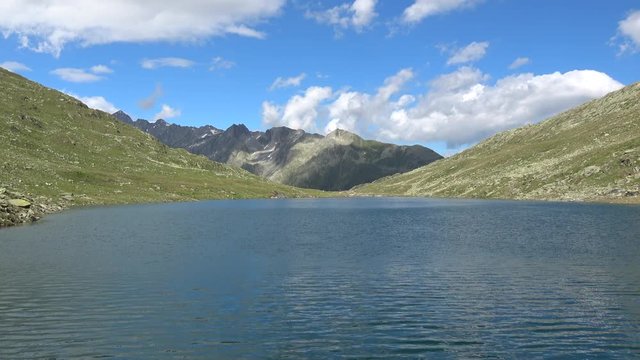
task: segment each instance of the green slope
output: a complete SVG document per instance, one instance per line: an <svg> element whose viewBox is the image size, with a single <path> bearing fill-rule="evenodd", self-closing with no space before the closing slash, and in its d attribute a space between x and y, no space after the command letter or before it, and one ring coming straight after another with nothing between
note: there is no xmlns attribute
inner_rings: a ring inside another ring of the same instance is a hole
<svg viewBox="0 0 640 360"><path fill-rule="evenodd" d="M105 204L205 199L271 197L277 193L291 197L321 195L321 192L302 190L266 181L243 170L212 162L204 157L193 155L184 150L171 149L136 128L122 123L106 113L90 109L76 99L33 82L0 68L0 187L40 197L54 203L68 201L73 193L73 204Z"/></svg>
<svg viewBox="0 0 640 360"><path fill-rule="evenodd" d="M610 94L600 99L590 102L540 123L501 133L457 155L425 166L408 173L388 177L352 190L355 194L451 197L558 200L606 201L640 203L640 83Z"/></svg>

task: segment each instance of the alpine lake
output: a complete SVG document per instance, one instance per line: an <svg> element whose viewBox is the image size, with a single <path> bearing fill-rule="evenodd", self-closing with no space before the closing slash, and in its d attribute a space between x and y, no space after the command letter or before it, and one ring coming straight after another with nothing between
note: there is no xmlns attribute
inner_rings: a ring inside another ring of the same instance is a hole
<svg viewBox="0 0 640 360"><path fill-rule="evenodd" d="M33 225L0 230L0 359L232 359L431 358L435 359L510 358L623 359L640 357L640 206L536 202L387 198L222 201L85 208L54 214Z"/></svg>

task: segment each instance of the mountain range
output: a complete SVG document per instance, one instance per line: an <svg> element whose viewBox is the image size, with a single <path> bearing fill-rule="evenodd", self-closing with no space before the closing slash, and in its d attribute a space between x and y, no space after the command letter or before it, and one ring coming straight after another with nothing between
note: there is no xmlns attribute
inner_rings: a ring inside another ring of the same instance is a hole
<svg viewBox="0 0 640 360"><path fill-rule="evenodd" d="M539 123L500 133L459 154L409 172L385 178L353 190L354 195L385 195L486 198L621 202L626 203L640 203L640 83L636 83L599 99L589 102Z"/></svg>
<svg viewBox="0 0 640 360"><path fill-rule="evenodd" d="M112 114L123 122L134 126L152 135L165 144L172 147L183 148L194 154L203 155L214 161L239 167L275 182L299 187L335 191L351 189L353 186L373 181L385 176L409 171L442 158L439 154L423 146L401 146L364 139L345 130L336 130L324 136L284 127L276 127L263 131L251 131L244 125L233 125L224 131L209 125L201 127L194 127L171 124L161 119L153 122L141 119L133 121L131 117L122 111Z"/></svg>

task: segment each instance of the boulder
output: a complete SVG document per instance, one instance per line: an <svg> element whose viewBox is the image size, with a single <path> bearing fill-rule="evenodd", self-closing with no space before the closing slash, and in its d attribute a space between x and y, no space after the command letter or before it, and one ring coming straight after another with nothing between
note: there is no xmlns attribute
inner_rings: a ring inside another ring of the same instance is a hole
<svg viewBox="0 0 640 360"><path fill-rule="evenodd" d="M24 199L10 199L8 202L10 205L23 208L27 208L31 207L31 203L28 201Z"/></svg>

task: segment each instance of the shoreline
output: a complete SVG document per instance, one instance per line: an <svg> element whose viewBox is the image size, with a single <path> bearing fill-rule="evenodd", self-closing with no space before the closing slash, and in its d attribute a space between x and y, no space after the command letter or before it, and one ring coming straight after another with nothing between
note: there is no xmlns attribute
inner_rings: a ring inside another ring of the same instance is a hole
<svg viewBox="0 0 640 360"><path fill-rule="evenodd" d="M391 194L357 194L345 192L334 192L332 196L316 197L312 196L294 197L260 197L238 198L212 198L157 201L137 201L106 203L90 203L74 204L73 195L65 195L57 202L49 198L22 193L4 188L0 188L0 229L31 224L37 222L45 216L74 208L82 208L96 206L119 206L153 204L168 204L172 203L229 200L271 200L294 199L327 199L374 198L380 198L384 197L395 198L420 199L498 201L557 203L595 205L611 205L640 206L640 199L631 202L629 198L594 199L589 200L563 199L529 199L495 198L451 197L438 197L414 196Z"/></svg>

